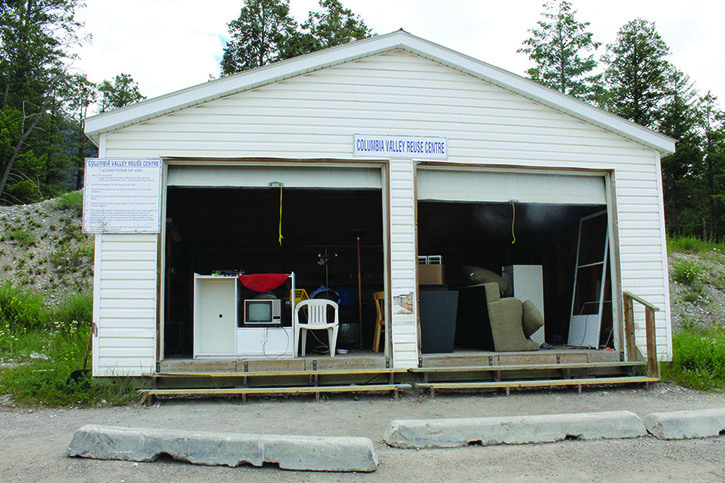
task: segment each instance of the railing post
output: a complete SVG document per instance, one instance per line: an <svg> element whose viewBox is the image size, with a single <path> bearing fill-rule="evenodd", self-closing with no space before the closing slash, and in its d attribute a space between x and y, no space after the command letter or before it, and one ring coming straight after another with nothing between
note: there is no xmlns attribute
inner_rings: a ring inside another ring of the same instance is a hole
<svg viewBox="0 0 725 483"><path fill-rule="evenodd" d="M647 366L648 377L659 379L660 375L658 358L657 357L656 334L655 313L659 308L639 297L629 292L623 292L625 332L627 356L628 360L636 360L637 354L634 333L634 326L633 303L635 300L643 305L645 309L645 328L646 332Z"/></svg>
<svg viewBox="0 0 725 483"><path fill-rule="evenodd" d="M646 327L647 360L648 377L659 378L660 376L659 369L659 364L657 356L656 333L654 309L653 311L650 307L645 307Z"/></svg>
<svg viewBox="0 0 725 483"><path fill-rule="evenodd" d="M633 302L632 298L625 294L623 297L624 305L625 342L626 346L626 361L634 361L637 357L635 339L634 312L633 311Z"/></svg>

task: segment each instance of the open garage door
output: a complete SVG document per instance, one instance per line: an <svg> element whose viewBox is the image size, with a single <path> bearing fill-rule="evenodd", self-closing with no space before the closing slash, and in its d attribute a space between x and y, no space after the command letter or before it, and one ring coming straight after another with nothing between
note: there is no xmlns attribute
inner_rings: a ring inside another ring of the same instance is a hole
<svg viewBox="0 0 725 483"><path fill-rule="evenodd" d="M512 284L515 297L533 300L543 314L545 321L544 330L533 334L532 339L541 344L566 345L568 341L580 219L595 213L607 210L607 186L604 174L574 173L553 173L512 170L449 169L440 167L420 167L417 172L418 222L418 255L442 255L446 282L449 288L463 287L471 284L470 274L463 267L479 267L500 275ZM604 294L601 338L596 345L613 347L611 277L607 276L606 287L595 286L601 279L578 279L579 284L592 284L591 292ZM490 343L477 340L477 329L466 330L465 324L472 321L472 316L459 313L456 330L456 347L491 350Z"/></svg>
<svg viewBox="0 0 725 483"><path fill-rule="evenodd" d="M523 203L606 205L604 176L545 174L536 174L512 171L465 171L438 169L420 169L417 174L419 200L429 200L463 202L508 202L512 200Z"/></svg>
<svg viewBox="0 0 725 483"><path fill-rule="evenodd" d="M168 166L166 189L165 304L164 356L188 356L192 354L193 340L195 274L206 276L216 274L282 274L295 273L296 297L328 297L338 302L340 326L336 348L359 351L362 344L368 351L372 344L376 312L373 294L384 290L386 285L384 204L381 167L346 167L318 164L295 165L285 162L264 166L252 166L242 163L190 162ZM232 326L237 338L232 354L241 357L275 358L277 353L271 337L286 336L292 321L287 287L283 286L270 294L281 300L281 331L274 328L246 328L237 308L237 327ZM307 353L325 352L326 335L319 344L313 336L308 339ZM237 300L263 296L240 287L236 296ZM247 346L250 339L238 338L262 336L256 347Z"/></svg>

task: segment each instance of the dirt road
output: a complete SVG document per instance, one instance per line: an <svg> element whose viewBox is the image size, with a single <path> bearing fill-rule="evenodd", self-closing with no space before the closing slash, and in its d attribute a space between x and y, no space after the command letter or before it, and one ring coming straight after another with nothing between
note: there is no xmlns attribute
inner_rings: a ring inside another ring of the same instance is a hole
<svg viewBox="0 0 725 483"><path fill-rule="evenodd" d="M659 384L647 393L643 388L591 389L578 396L577 391L517 392L510 397L484 394L443 394L434 399L408 394L396 402L386 395L336 396L318 403L306 396L281 399L256 398L242 404L239 399L166 401L150 408L140 406L85 409L56 409L0 407L0 481L246 481L387 481L570 480L585 481L656 480L725 481L725 437L683 441L659 441L651 438L611 441L570 441L552 444L461 448L442 450L402 450L386 447L382 442L383 433L390 419L502 416L513 415L629 410L643 416L652 412L725 407L725 394L702 394L666 384ZM204 467L166 460L148 463L71 459L64 455L74 430L89 423L95 424L252 433L365 436L374 440L381 464L376 473L366 474L287 472L274 467Z"/></svg>

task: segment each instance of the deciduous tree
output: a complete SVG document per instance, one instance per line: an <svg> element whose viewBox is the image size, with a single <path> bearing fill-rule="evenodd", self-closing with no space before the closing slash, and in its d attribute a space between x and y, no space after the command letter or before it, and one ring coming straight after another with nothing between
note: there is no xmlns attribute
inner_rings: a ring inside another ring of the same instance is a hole
<svg viewBox="0 0 725 483"><path fill-rule="evenodd" d="M371 36L371 30L359 16L353 13L350 9L346 9L339 0L318 0L321 10L309 12L307 21L301 27L308 32L312 40L309 51L314 51L362 39Z"/></svg>
<svg viewBox="0 0 725 483"><path fill-rule="evenodd" d="M122 73L114 77L113 82L106 80L102 81L98 87L98 93L100 96L100 104L99 108L100 112L105 112L112 109L117 109L141 100L147 98L141 94L139 87L130 74Z"/></svg>

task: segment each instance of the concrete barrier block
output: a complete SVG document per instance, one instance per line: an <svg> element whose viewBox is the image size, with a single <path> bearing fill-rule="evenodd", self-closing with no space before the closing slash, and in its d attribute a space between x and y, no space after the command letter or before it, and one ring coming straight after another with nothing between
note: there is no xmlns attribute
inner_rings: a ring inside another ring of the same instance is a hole
<svg viewBox="0 0 725 483"><path fill-rule="evenodd" d="M247 463L257 467L265 463L277 463L281 469L323 471L370 472L377 470L378 460L371 439L358 437L322 437L204 432L88 425L76 430L68 449L68 455L72 457L135 461L153 461L163 454L167 454L175 459L195 464L236 466Z"/></svg>
<svg viewBox="0 0 725 483"><path fill-rule="evenodd" d="M569 439L610 439L633 438L647 435L644 425L636 414L628 411L590 413L476 418L426 420L395 420L390 423L384 435L385 442L391 446L402 448L444 448L465 446L473 444L488 445L554 442Z"/></svg>
<svg viewBox="0 0 725 483"><path fill-rule="evenodd" d="M717 409L693 410L662 413L650 413L644 419L645 426L650 433L659 439L682 439L711 437L725 434L725 408Z"/></svg>

